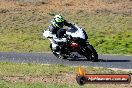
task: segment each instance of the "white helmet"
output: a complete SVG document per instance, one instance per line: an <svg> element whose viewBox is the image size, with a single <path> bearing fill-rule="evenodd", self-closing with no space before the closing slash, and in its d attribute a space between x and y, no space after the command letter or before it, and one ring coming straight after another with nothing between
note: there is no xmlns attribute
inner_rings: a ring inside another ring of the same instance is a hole
<svg viewBox="0 0 132 88"><path fill-rule="evenodd" d="M60 15L55 15L55 16L51 22L52 25L56 27L62 28L64 25L64 17L59 14Z"/></svg>

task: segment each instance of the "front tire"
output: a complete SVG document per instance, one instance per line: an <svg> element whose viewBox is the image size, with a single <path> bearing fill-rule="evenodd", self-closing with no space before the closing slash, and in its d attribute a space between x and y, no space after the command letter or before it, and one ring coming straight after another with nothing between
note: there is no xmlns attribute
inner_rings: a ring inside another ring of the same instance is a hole
<svg viewBox="0 0 132 88"><path fill-rule="evenodd" d="M87 47L87 48L88 51L87 51L89 54L88 58L89 56L88 60L89 59L89 57L92 62L98 62L98 55L96 51L92 45L88 44Z"/></svg>

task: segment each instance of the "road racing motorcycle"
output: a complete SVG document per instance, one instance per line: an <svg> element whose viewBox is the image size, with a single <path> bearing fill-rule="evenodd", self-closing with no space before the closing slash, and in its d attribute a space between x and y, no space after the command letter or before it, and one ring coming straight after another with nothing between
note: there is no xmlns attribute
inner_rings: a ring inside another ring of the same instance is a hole
<svg viewBox="0 0 132 88"><path fill-rule="evenodd" d="M82 27L80 27L76 24L74 24L73 27L68 27L66 30L66 32L63 37L66 38L67 42L64 43L60 45L58 43L60 50L60 54L52 53L58 58L64 59L73 58L71 59L76 58L76 59L79 58L85 57L88 60L94 62L98 61L98 55L96 51L92 45L90 45L88 41L87 42L88 37L86 33ZM52 33L48 30L44 30L43 35L45 37L49 39L50 40L54 40L55 37L56 39L56 35L50 34ZM50 43L50 47L53 53L53 51L52 46Z"/></svg>

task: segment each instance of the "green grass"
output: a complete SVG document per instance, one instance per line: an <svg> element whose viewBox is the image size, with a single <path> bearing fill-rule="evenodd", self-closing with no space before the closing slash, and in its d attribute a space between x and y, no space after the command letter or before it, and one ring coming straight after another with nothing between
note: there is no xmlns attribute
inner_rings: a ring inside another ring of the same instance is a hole
<svg viewBox="0 0 132 88"><path fill-rule="evenodd" d="M34 76L41 75L61 75L65 73L71 73L76 74L78 71L78 67L74 67L61 65L50 65L40 64L24 63L16 63L4 62L0 62L0 75L3 76L21 76L30 75ZM96 74L100 73L102 74L121 73L126 73L126 72L122 71L118 70L120 71L116 71L109 69L105 68L101 68L87 67L83 67L86 69L87 73L90 73L91 71L95 73ZM131 73L132 72L128 72L127 73Z"/></svg>
<svg viewBox="0 0 132 88"><path fill-rule="evenodd" d="M80 86L76 83L68 84L70 83L52 83L52 80L51 83L37 82L38 81L32 82L24 82L12 81L3 79L3 77L24 77L31 76L35 77L44 76L52 77L57 76L55 77L60 76L65 77L69 75L65 75L65 73L70 74L76 75L76 74L78 71L78 67L73 67L61 65L49 65L39 64L23 63L14 63L4 62L0 62L0 88L54 88L86 88L97 88L95 87L99 86L102 88L106 88L104 87L111 88L115 88L118 86L112 85L105 85L101 86L99 84L97 85L90 84L82 86ZM132 72L119 71L121 70L115 71L110 69L104 68L85 67L84 68L86 69L87 73L91 74L109 74L113 73L114 74L131 73Z"/></svg>
<svg viewBox="0 0 132 88"><path fill-rule="evenodd" d="M62 84L48 84L44 83L46 84L38 83L33 83L35 84L31 83L13 83L2 81L0 81L0 88L69 88L67 87L72 88L70 87L75 88L76 88L77 86ZM78 88L79 87L79 85L78 87Z"/></svg>
<svg viewBox="0 0 132 88"><path fill-rule="evenodd" d="M105 87L110 88L116 88L118 85L117 86L113 85L105 85L101 86L99 85L88 84L81 86L77 84L55 84L51 83L53 84L49 83L48 84L46 83L12 83L4 81L0 81L0 88L97 88L98 85L100 87L98 88L107 88Z"/></svg>
<svg viewBox="0 0 132 88"><path fill-rule="evenodd" d="M62 11L63 12L57 11L49 11L49 13L44 13L40 11L36 11L36 9L31 9L33 10L27 9L14 9L10 8L12 9L0 9L0 17L1 15L0 22L0 51L21 52L45 52L50 51L49 45L49 41L43 38L42 34L43 30L44 29L48 28L49 22L55 13L63 13L65 17L67 20L78 24L85 28L87 33L89 37L89 42L94 46L98 53L103 54L132 54L132 19L131 14L120 13L116 13L106 14L108 13L107 11L102 13L90 13L83 11L74 12Z"/></svg>
<svg viewBox="0 0 132 88"><path fill-rule="evenodd" d="M13 34L9 33L11 34L1 35L0 36L1 38L0 43L1 47L0 48L1 51L5 51L20 52L38 52L43 51L41 52L49 50L49 41L47 40L42 39L41 36L38 35L38 36L34 34L29 35L28 33L22 34L24 33L11 33Z"/></svg>
<svg viewBox="0 0 132 88"><path fill-rule="evenodd" d="M97 87L97 85L93 85L92 84L88 85L90 84L87 85L87 84L82 86L81 86L77 84L55 84L51 83L53 84L47 83L49 84L45 83L12 83L4 81L0 81L0 87L3 88L96 88ZM104 85L101 87L99 84L98 87L99 85L100 87L99 88L107 88L105 87L110 88L116 88L116 86L112 85Z"/></svg>
<svg viewBox="0 0 132 88"><path fill-rule="evenodd" d="M0 88L93 88L97 87L94 85L88 85L80 86L77 84L55 84L51 83L53 84L47 83L49 84L45 83L12 83L4 81L0 81ZM112 87L110 88L114 88L116 87Z"/></svg>
<svg viewBox="0 0 132 88"><path fill-rule="evenodd" d="M35 76L40 75L54 75L61 74L65 73L69 71L74 71L72 67L68 67L61 65L49 65L39 64L35 64L27 63L29 64L24 63L18 64L20 63L16 64L18 63L4 63L0 62L0 75L7 75L5 76L10 75L15 76L20 75L24 76L25 75L31 75Z"/></svg>

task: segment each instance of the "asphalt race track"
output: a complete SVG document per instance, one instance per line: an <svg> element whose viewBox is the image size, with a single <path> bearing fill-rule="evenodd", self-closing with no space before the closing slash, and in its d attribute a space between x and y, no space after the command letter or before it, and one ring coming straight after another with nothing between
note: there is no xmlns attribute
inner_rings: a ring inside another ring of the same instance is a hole
<svg viewBox="0 0 132 88"><path fill-rule="evenodd" d="M64 60L56 58L53 54L49 53L24 53L8 52L0 52L0 62L10 62L25 63L34 63L49 64L61 64L71 66L80 66L78 65L87 66L102 67L112 68L127 69L132 69L132 56L115 55L99 55L99 62L92 62L87 60L83 58L78 59L74 59Z"/></svg>

